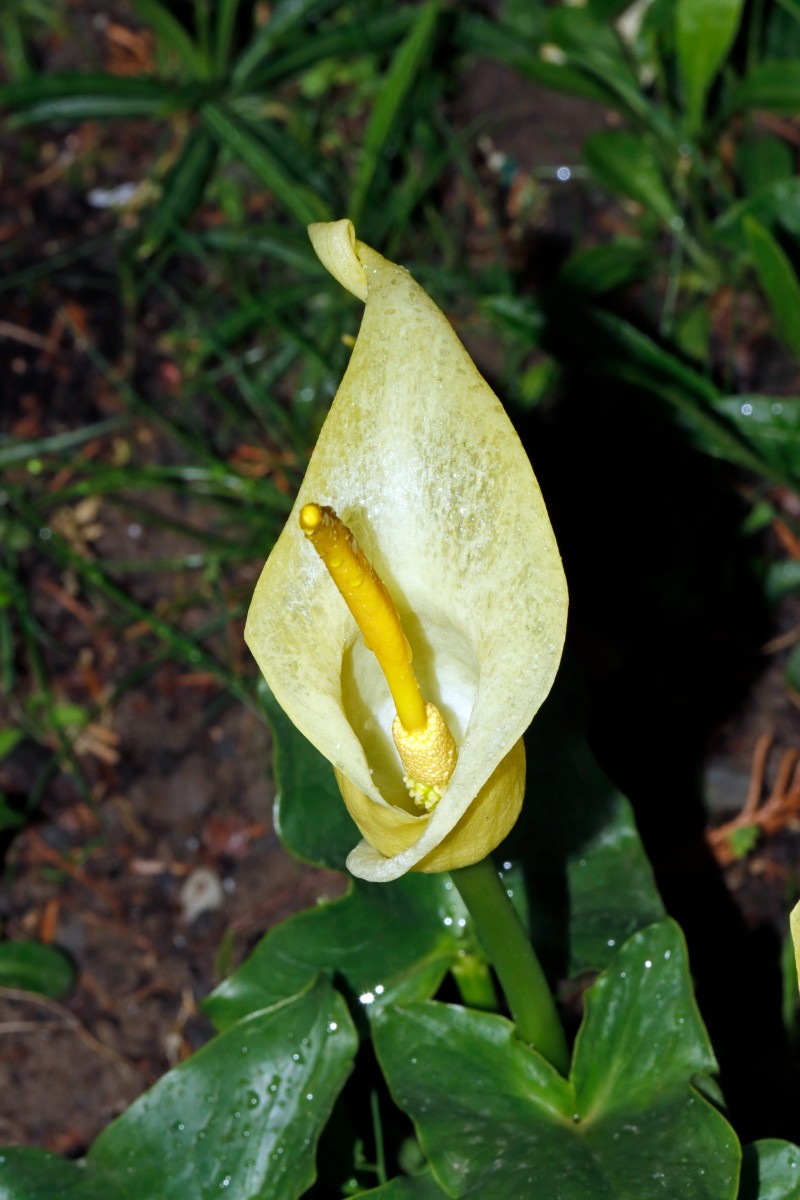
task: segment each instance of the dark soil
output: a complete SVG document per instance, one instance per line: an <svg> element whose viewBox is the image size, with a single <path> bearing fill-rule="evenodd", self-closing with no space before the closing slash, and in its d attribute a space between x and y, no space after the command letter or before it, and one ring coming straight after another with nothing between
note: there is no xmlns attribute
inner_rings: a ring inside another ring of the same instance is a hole
<svg viewBox="0 0 800 1200"><path fill-rule="evenodd" d="M6 1072L0 1094L0 1142L30 1144L76 1156L141 1091L210 1036L197 1004L270 926L322 895L342 890L342 878L304 868L284 854L273 831L269 736L263 723L208 675L166 661L150 670L156 646L144 629L120 628L112 611L30 547L21 552L35 616L47 636L46 671L64 700L99 706L99 717L76 748L86 787L65 771L49 779L32 822L9 847L0 912L6 938L40 938L63 948L77 965L77 986L62 1003L0 988L0 1056ZM593 702L595 744L603 762L632 796L670 908L686 924L705 1012L720 1002L709 977L718 966L712 915L745 929L754 964L771 963L764 991L769 1003L742 1007L720 1030L724 1073L749 1135L799 1135L796 1115L779 1120L784 1093L759 1116L746 1113L746 1090L759 1071L729 1053L739 1022L763 1022L764 1070L783 1041L775 950L798 885L799 819L791 813L741 860L718 864L705 842L705 825L733 816L746 799L753 756L762 733L774 739L764 790L767 795L784 753L800 745L798 698L784 684L785 659L800 634L800 609L790 601L768 613L744 573L724 575L740 545L733 531L743 512L731 480L675 449L673 464L700 484L679 520L653 503L652 448L660 430L640 425L642 446L620 441L620 462L592 468L592 426L571 478L548 479L546 451L576 436L557 413L532 435L531 453L564 544L580 547L603 537L593 523L599 512L612 523L633 505L640 516L616 542L619 564L601 556L567 562L575 602L571 645L587 677ZM28 439L71 429L117 410L106 381L92 369L62 319L65 307L86 325L108 361L119 363L124 341L110 234L116 218L88 207L84 195L96 162L104 163L103 186L141 176L147 165L142 130L133 123L103 130L90 126L40 139L3 135L12 167L0 179L0 238L10 249L6 270L51 258L58 250L88 244L79 276L91 286L44 274L36 286L6 299L1 337L8 353L1 430ZM575 234L600 238L620 217L579 181L542 189L539 176L577 161L581 139L606 120L597 107L532 88L499 67L484 66L470 78L456 109L464 126L488 110L495 115L476 154L476 166L494 186L498 213L520 269L534 279L565 252ZM65 511L60 532L98 559L159 558L192 551L175 533L144 528L101 501ZM27 741L0 765L0 792L25 799L56 747ZM172 607L186 599L187 577L167 573L125 580L145 608ZM650 602L667 566L704 611L681 624ZM700 505L709 512L706 567L681 552L682 530ZM97 62L114 47L105 13L83 4L79 17ZM138 461L157 461L166 450L144 425L132 434L127 449ZM53 37L42 53L52 67L74 66L75 46ZM746 549L752 559L784 556L788 549L772 532ZM240 622L230 627L223 651L248 672ZM623 579L658 559L659 565L625 596L613 594L609 580ZM240 568L225 586L241 594L253 586L260 563ZM187 610L187 628L197 627L214 610L210 593ZM478 207L468 251L479 264L482 248ZM116 696L118 685L141 667L143 680ZM492 375L492 348L477 347L482 367ZM35 691L33 679L21 678L18 704ZM184 498L194 520L202 520L202 503ZM711 648L698 639L716 626L720 637ZM157 353L151 347L150 377L158 385ZM641 475L632 478L629 464L638 451ZM107 441L82 453L110 453ZM154 498L167 514L175 498ZM673 641L652 649L667 628Z"/></svg>

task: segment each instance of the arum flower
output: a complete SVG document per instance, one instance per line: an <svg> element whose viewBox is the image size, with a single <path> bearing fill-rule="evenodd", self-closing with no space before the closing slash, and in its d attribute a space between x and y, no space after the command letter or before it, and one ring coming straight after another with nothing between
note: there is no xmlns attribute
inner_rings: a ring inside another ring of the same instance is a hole
<svg viewBox="0 0 800 1200"><path fill-rule="evenodd" d="M566 622L566 586L557 547L534 473L509 419L440 311L406 271L357 240L350 221L310 226L312 244L325 267L366 306L350 362L319 437L290 517L264 568L248 615L245 637L274 695L296 726L333 765L342 797L363 838L347 858L349 871L370 881L388 881L410 870L443 871L477 862L499 844L517 820L524 792L525 759L521 736L549 691L560 659ZM419 757L430 743L433 766Z"/></svg>

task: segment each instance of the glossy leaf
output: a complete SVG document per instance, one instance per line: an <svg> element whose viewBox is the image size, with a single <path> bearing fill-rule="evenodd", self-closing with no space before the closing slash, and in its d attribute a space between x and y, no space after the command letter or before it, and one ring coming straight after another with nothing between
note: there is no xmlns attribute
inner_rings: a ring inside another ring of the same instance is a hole
<svg viewBox="0 0 800 1200"><path fill-rule="evenodd" d="M135 1200L186 1200L210 1200L224 1194L227 1200L245 1200L269 1196L270 1200L297 1200L315 1180L315 1143L350 1070L357 1042L344 1001L326 984L319 984L290 1002L252 1015L211 1042L185 1063L170 1072L97 1139L84 1166L63 1163L51 1156L23 1150L6 1150L0 1157L0 1200Z"/></svg>
<svg viewBox="0 0 800 1200"><path fill-rule="evenodd" d="M448 875L409 875L387 887L355 880L348 895L339 901L324 903L292 917L267 934L249 958L204 1004L205 1010L218 1027L226 1028L247 1014L298 992L318 973L344 982L353 1000L360 1000L370 1015L388 1003L432 997L450 965L465 951L473 949L463 908Z"/></svg>
<svg viewBox="0 0 800 1200"><path fill-rule="evenodd" d="M588 745L582 723L584 700L575 669L565 662L549 697L526 736L528 773L525 805L518 825L495 857L518 866L514 881L504 866L507 885L518 902L523 887L532 936L540 955L556 974L573 976L586 969L601 969L616 955L616 949L630 934L663 918L664 910L627 801L600 769Z"/></svg>
<svg viewBox="0 0 800 1200"><path fill-rule="evenodd" d="M646 138L641 135L622 130L609 130L590 135L585 141L583 152L585 161L596 178L613 192L635 200L668 224L676 217L677 213L673 200L653 151Z"/></svg>
<svg viewBox="0 0 800 1200"><path fill-rule="evenodd" d="M444 1200L449 1194L442 1189L431 1174L427 1173L414 1178L399 1177L375 1189L365 1192L359 1193L359 1200Z"/></svg>
<svg viewBox="0 0 800 1200"><path fill-rule="evenodd" d="M741 20L743 0L676 0L676 45L684 91L684 102L690 130L697 131L701 126L704 114L707 93L732 45Z"/></svg>
<svg viewBox="0 0 800 1200"><path fill-rule="evenodd" d="M692 1080L716 1069L713 1055L695 1006L682 937L670 921L635 934L586 995L586 1015L577 1041L571 1081L564 1080L537 1054L516 1039L511 1025L503 1019L431 1002L386 1011L375 1029L377 1051L396 1101L411 1117L437 1180L450 1196L496 1200L539 1193L551 1200L661 1200L666 1195L688 1200L734 1200L737 1192L740 1147L729 1125L695 1088Z"/></svg>
<svg viewBox="0 0 800 1200"><path fill-rule="evenodd" d="M52 997L60 997L69 991L75 979L75 970L66 955L55 947L34 941L5 941L0 944L0 987L17 988Z"/></svg>
<svg viewBox="0 0 800 1200"><path fill-rule="evenodd" d="M123 1200L132 1200L130 1193L118 1189L115 1180L102 1171L88 1173L83 1165L37 1149L14 1147L0 1150L0 1200L107 1200L111 1195Z"/></svg>
<svg viewBox="0 0 800 1200"><path fill-rule="evenodd" d="M744 1147L741 1189L738 1200L795 1200L800 1194L800 1147L792 1143L775 1139L765 1139Z"/></svg>
<svg viewBox="0 0 800 1200"><path fill-rule="evenodd" d="M788 257L772 234L751 216L744 219L744 228L750 253L763 288L766 294L782 336L794 353L800 355L800 282Z"/></svg>
<svg viewBox="0 0 800 1200"><path fill-rule="evenodd" d="M280 707L262 679L259 685L259 698L267 714L274 740L273 769L276 777L275 826L281 841L287 850L303 862L344 871L346 857L358 832L344 805L330 764L299 732Z"/></svg>

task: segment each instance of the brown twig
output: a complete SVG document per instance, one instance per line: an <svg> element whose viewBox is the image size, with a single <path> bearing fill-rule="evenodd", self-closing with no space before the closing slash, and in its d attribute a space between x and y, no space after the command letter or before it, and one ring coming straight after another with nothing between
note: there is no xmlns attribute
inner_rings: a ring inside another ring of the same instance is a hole
<svg viewBox="0 0 800 1200"><path fill-rule="evenodd" d="M754 753L748 794L742 809L734 818L706 832L706 839L719 865L729 865L736 857L731 840L739 830L755 827L763 833L777 832L800 814L800 753L793 749L784 751L781 757L775 782L765 802L761 803L768 757L774 741L773 733L764 733L758 739Z"/></svg>

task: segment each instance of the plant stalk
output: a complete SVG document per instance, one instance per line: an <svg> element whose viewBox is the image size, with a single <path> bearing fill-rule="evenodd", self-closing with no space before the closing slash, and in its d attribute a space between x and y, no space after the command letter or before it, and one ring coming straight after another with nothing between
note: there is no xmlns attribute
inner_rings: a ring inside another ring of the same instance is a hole
<svg viewBox="0 0 800 1200"><path fill-rule="evenodd" d="M534 949L498 875L491 858L487 857L479 863L452 871L451 877L473 920L478 938L495 971L506 998L520 1038L535 1047L565 1078L569 1073L570 1056L562 1025L545 976Z"/></svg>

